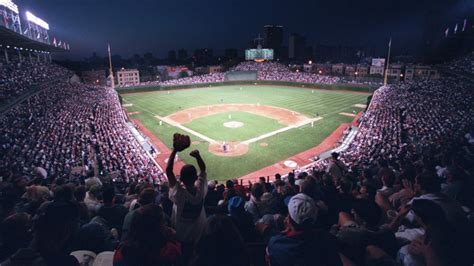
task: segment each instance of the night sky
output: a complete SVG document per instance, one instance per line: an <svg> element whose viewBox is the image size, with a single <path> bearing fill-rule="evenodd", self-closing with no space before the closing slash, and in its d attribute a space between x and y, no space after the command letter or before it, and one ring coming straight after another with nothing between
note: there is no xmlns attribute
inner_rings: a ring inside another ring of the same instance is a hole
<svg viewBox="0 0 474 266"><path fill-rule="evenodd" d="M474 6L474 0L327 0L323 1L315 0L203 0L199 1L185 0L174 1L144 0L13 0L19 7L22 14L28 10L49 23L51 28L50 35L70 43L71 51L67 56L73 59L89 56L94 52L105 56L107 42L111 44L113 53L124 57L151 52L158 57L164 57L170 49L188 49L188 55L196 48L209 47L215 50L214 54L219 54L226 48L246 48L251 40L263 32L263 24L275 24L284 25L285 43L290 33L300 33L308 38L307 44L373 45L379 50L384 48L391 35L393 39L393 47L397 53L413 53L421 40L427 9L441 9L448 16L454 15Z"/></svg>

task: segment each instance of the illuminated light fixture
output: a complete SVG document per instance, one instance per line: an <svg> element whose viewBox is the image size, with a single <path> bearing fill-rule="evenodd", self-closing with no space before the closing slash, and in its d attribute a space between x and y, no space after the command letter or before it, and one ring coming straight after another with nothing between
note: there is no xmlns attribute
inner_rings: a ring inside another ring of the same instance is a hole
<svg viewBox="0 0 474 266"><path fill-rule="evenodd" d="M3 6L7 8L17 14L19 13L18 6L15 4L10 0L0 0L0 6Z"/></svg>
<svg viewBox="0 0 474 266"><path fill-rule="evenodd" d="M28 10L26 13L26 17L28 21L32 22L43 28L47 30L49 30L49 24L47 23L43 20L37 17L30 12Z"/></svg>

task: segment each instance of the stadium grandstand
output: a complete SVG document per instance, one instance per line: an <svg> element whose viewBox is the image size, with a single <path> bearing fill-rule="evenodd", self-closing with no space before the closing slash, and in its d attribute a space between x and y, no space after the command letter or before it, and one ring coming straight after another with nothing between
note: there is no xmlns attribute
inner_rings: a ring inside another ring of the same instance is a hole
<svg viewBox="0 0 474 266"><path fill-rule="evenodd" d="M175 125L176 134L162 140L164 146L157 146L147 131L160 125L165 119L144 126L135 120L115 88L85 84L77 80L73 71L52 62L50 54L68 52L69 46L48 35L48 24L30 13L28 23L17 22L18 7L8 0L0 0L0 16L9 17L0 24L0 47L5 53L0 62L0 265L145 265L273 265L473 265L474 213L474 56L472 52L437 66L442 72L441 78L406 81L380 86L370 94L367 105L341 135L336 144L313 156L314 160L286 172L275 172L270 175L223 180L207 175L212 158L203 150L198 150L183 126ZM338 85L341 77L294 71L277 61L244 61L224 72L185 77L155 83L163 98L170 97L179 86L245 81L287 82L305 86ZM162 168L156 159L165 153L169 149ZM183 164L185 155L193 164Z"/></svg>

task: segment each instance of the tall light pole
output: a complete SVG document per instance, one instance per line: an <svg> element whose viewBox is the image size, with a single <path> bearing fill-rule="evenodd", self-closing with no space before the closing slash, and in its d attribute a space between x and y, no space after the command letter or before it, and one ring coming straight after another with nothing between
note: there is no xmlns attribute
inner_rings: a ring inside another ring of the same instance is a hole
<svg viewBox="0 0 474 266"><path fill-rule="evenodd" d="M111 55L110 44L108 44L108 48L109 64L109 76L111 80L111 87L114 88L115 88L113 72L111 57Z"/></svg>
<svg viewBox="0 0 474 266"><path fill-rule="evenodd" d="M388 54L386 67L385 71L384 80L384 86L388 85L387 84L388 73L389 63L391 48L391 44L392 40L391 37L389 42L388 49Z"/></svg>

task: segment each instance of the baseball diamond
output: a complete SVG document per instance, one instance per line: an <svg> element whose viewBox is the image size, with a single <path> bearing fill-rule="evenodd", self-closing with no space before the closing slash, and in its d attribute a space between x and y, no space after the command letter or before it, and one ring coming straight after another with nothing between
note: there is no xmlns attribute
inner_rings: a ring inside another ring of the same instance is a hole
<svg viewBox="0 0 474 266"><path fill-rule="evenodd" d="M232 85L219 87L161 91L122 94L124 103L131 118L153 134L154 139L171 148L171 135L176 132L189 135L196 145L209 160L209 176L213 179L222 180L241 177L284 160L317 146L342 124L352 122L354 117L343 114L356 114L362 111L368 97L366 93L331 90L318 90L277 85L256 86L252 85ZM288 171L311 162L311 158L318 155L308 153L304 159L292 167L286 167ZM184 153L181 158L186 163L192 160ZM225 126L226 122L234 125L236 121L239 127ZM164 166L164 160L157 159L158 163ZM222 149L225 142L227 150Z"/></svg>

